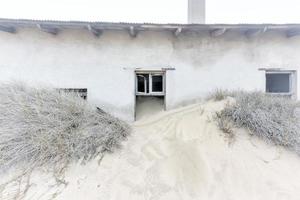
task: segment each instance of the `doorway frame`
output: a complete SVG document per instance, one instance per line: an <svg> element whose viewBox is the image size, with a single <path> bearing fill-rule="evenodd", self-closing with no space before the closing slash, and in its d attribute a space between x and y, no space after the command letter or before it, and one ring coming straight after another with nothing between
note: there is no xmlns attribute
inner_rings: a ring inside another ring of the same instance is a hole
<svg viewBox="0 0 300 200"><path fill-rule="evenodd" d="M162 109L166 110L166 76L166 70L163 69L159 70L150 70L140 69L136 69L134 72L134 120L136 120L136 115L137 97L140 96L158 96L162 97L163 95L164 101L163 99L164 108ZM149 75L149 94L143 93L139 93L137 90L137 75L140 74L158 74L163 76L163 92L151 92L150 94L150 90L152 87L152 81ZM151 83L151 87L150 85Z"/></svg>

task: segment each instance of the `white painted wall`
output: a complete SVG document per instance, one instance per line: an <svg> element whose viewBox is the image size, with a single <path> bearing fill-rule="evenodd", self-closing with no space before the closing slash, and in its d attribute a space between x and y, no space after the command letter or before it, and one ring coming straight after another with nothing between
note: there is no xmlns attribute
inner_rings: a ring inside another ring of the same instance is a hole
<svg viewBox="0 0 300 200"><path fill-rule="evenodd" d="M265 84L264 72L257 69L267 67L274 68L295 69L299 71L300 67L300 37L286 38L283 32L268 32L254 38L248 38L239 33L229 32L220 37L211 38L208 33L183 33L176 38L169 32L142 32L135 38L131 38L126 32L116 31L105 31L101 38L96 38L87 31L81 30L65 30L55 36L32 29L22 29L16 34L0 32L0 81L20 80L34 84L45 84L54 87L71 87L88 88L88 100L123 119L131 121L134 119L134 107L135 103L134 88L135 84L134 75L134 68L150 68L175 67L174 71L167 71L166 78L166 105L168 109L189 103L202 97L216 88L258 90L264 90ZM298 86L298 96L300 93L300 87Z"/></svg>

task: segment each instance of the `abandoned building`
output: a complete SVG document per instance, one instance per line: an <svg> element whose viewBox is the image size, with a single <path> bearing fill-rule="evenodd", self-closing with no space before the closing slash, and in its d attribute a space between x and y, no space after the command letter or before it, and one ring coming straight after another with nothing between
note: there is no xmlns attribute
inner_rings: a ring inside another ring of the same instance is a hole
<svg viewBox="0 0 300 200"><path fill-rule="evenodd" d="M164 103L164 108L169 109L197 101L217 88L228 89L258 90L298 98L300 93L297 80L297 72L300 67L300 24L204 24L204 14L192 14L202 9L204 0L190 0L191 6L188 24L150 24L91 22L0 19L0 82L15 80L27 82L31 84L47 84L57 88L66 88L71 91L83 91L86 99L109 112L123 119L130 121L134 121L136 105L140 98L155 96L161 99Z"/></svg>

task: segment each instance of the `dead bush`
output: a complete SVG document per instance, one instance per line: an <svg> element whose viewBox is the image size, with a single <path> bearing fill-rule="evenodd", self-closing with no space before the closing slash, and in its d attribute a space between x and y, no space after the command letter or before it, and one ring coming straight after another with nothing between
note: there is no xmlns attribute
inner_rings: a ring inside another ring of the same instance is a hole
<svg viewBox="0 0 300 200"><path fill-rule="evenodd" d="M236 91L232 91L221 89L217 88L219 89L217 89L210 93L209 94L206 99L208 100L219 101L223 100L229 96L233 97L234 96L236 95L234 94L238 92Z"/></svg>
<svg viewBox="0 0 300 200"><path fill-rule="evenodd" d="M298 103L290 99L283 97L269 95L259 92L236 92L234 96L236 100L236 104L228 105L218 114L220 119L229 119L236 127L243 127L249 130L256 135L268 142L271 142L277 145L281 145L292 149L300 155L300 119L296 112L299 107Z"/></svg>
<svg viewBox="0 0 300 200"><path fill-rule="evenodd" d="M103 152L112 151L120 145L120 142L126 138L130 131L130 127L124 122L104 112L100 112L78 96L66 93L60 93L55 90L31 88L21 84L1 84L0 90L0 170L5 170L14 167L21 167L27 169L43 166L54 168L60 168L71 162L79 160L87 160L92 158Z"/></svg>
<svg viewBox="0 0 300 200"><path fill-rule="evenodd" d="M217 127L218 126L220 130L222 130L225 135L226 139L227 139L229 144L231 144L233 143L235 139L235 135L233 131L233 125L230 119L224 115L223 116L222 112L216 112L214 118L214 119L217 123Z"/></svg>

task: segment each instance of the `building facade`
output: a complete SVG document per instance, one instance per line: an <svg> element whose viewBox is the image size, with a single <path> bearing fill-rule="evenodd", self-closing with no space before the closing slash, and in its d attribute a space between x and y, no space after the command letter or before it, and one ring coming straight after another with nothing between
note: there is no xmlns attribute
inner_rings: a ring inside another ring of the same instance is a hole
<svg viewBox="0 0 300 200"><path fill-rule="evenodd" d="M137 96L159 96L164 98L165 109L169 109L195 102L204 97L210 92L216 89L230 89L257 90L289 96L299 99L300 89L297 79L300 66L300 40L298 29L299 25L185 25L139 24L72 22L33 21L23 20L11 20L1 19L0 24L0 82L23 81L32 85L45 85L57 88L70 88L87 89L87 100L99 107L127 121L133 121L135 117L135 111Z"/></svg>

